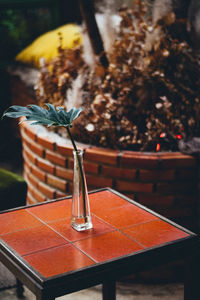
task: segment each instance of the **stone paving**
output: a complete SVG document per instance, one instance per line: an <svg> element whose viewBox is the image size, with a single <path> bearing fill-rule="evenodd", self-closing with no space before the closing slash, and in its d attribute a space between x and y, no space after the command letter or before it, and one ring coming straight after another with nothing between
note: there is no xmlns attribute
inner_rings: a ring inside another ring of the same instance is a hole
<svg viewBox="0 0 200 300"><path fill-rule="evenodd" d="M183 296L184 291L183 284L179 283L168 284L154 285L134 284L119 283L117 286L117 300L177 300L184 300L184 294ZM96 287L90 288L76 293L57 298L55 299L64 300L89 300L87 299L96 300L102 300L101 291L101 285ZM0 300L19 300L15 294L15 289L11 289L0 292ZM24 300L35 300L35 296L27 289L25 289L25 294Z"/></svg>

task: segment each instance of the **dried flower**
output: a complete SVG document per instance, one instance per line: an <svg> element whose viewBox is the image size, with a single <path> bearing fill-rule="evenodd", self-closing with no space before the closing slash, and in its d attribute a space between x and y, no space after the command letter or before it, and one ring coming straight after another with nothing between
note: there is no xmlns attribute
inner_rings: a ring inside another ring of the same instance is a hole
<svg viewBox="0 0 200 300"><path fill-rule="evenodd" d="M150 18L144 1L135 0L133 8L120 8L119 15L121 22L113 40L113 45L109 51L109 65L106 70L99 66L97 61L91 68L84 59L83 47L78 46L70 50L59 48L59 57L51 63L42 67L37 93L39 104L47 102L70 107L70 99L74 98L78 99L84 108L80 122L74 125L73 132L74 136L80 141L111 148L146 150L156 151L156 145L160 144L160 151L177 149L177 136L183 136L200 135L200 107L199 60L188 40L188 35L186 29L186 20L177 18L171 9L156 17ZM81 73L83 77L83 91L78 94L71 93L76 82ZM163 139L165 143L159 143L160 135L163 131L167 134ZM68 101L65 100L68 94Z"/></svg>

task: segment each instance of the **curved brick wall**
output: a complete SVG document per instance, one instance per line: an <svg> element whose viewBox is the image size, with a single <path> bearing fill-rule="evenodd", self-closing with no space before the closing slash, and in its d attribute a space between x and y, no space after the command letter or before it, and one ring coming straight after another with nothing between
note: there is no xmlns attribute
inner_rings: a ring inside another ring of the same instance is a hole
<svg viewBox="0 0 200 300"><path fill-rule="evenodd" d="M104 187L111 187L134 199L140 203L193 230L197 229L197 203L198 198L197 187L197 166L196 159L191 156L184 155L178 152L174 153L145 153L129 151L120 151L95 147L81 144L80 147L85 149L84 163L88 187L89 190ZM24 175L28 185L28 193L27 200L30 204L47 200L63 196L67 194L72 194L73 170L73 158L71 145L60 145L51 140L36 133L34 128L26 123L21 123L21 134L23 143Z"/></svg>

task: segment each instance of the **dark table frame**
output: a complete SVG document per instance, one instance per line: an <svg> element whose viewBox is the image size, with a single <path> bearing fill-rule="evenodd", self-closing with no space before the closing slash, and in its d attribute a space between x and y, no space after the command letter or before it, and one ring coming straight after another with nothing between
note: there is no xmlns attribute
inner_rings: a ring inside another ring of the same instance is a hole
<svg viewBox="0 0 200 300"><path fill-rule="evenodd" d="M173 261L184 259L186 269L184 287L184 300L195 300L200 299L198 288L199 274L199 239L196 234L178 225L162 216L135 202L123 195L109 188L91 191L90 193L97 193L104 190L108 190L113 193L158 217L162 220L189 234L187 237L150 248L101 263L96 264L82 269L47 278L44 277L31 267L26 261L10 248L2 240L0 246L0 261L25 285L35 294L37 300L53 300L57 297L74 292L100 284L103 284L103 300L112 300L116 299L116 293L115 282L119 279L139 271L143 271ZM54 201L59 201L70 197L55 199ZM44 205L48 202L36 204L37 205Z"/></svg>

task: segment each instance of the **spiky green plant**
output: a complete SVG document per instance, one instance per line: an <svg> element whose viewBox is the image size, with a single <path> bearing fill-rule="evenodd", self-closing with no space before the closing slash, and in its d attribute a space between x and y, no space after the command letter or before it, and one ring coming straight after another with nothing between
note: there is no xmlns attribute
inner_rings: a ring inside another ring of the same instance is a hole
<svg viewBox="0 0 200 300"><path fill-rule="evenodd" d="M86 211L85 192L84 177L83 170L80 159L77 152L78 150L70 130L70 127L72 127L72 123L80 114L82 110L81 108L73 108L67 112L64 108L60 107L56 108L53 104L46 103L47 109L41 107L37 105L28 105L27 107L14 105L9 107L3 114L2 118L6 117L15 118L23 117L27 118L23 120L20 123L24 121L31 121L30 125L44 125L48 127L53 126L61 126L66 128L67 132L77 156L77 157L81 179L81 181L83 192L83 197L84 217L86 217Z"/></svg>

